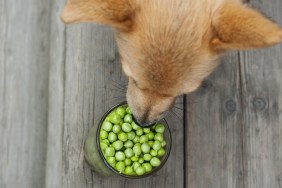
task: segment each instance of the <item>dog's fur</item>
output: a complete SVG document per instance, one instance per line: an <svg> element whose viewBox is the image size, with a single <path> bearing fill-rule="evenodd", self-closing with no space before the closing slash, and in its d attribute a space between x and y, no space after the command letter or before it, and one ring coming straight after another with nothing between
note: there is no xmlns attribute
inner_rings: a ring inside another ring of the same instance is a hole
<svg viewBox="0 0 282 188"><path fill-rule="evenodd" d="M201 83L219 64L218 58L224 51L235 49L246 49L266 47L273 45L282 41L282 30L279 26L268 19L255 10L244 5L238 0L69 0L62 14L62 19L65 23L94 22L111 25L115 30L117 43L119 47L123 69L129 80L127 95L127 100L133 111L134 115L141 124L148 124L161 118L172 105L177 96L194 91Z"/></svg>

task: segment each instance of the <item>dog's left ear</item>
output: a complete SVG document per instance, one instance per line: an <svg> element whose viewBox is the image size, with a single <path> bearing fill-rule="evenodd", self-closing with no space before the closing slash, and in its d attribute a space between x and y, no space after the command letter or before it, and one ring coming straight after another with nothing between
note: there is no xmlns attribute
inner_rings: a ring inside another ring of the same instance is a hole
<svg viewBox="0 0 282 188"><path fill-rule="evenodd" d="M68 1L62 13L61 18L63 22L68 24L70 23L89 22L93 22L110 25L117 28L122 29L128 29L132 24L132 18L134 15L135 9L132 4L130 0L68 0Z"/></svg>
<svg viewBox="0 0 282 188"><path fill-rule="evenodd" d="M272 21L268 19L260 13L255 10L248 7L240 3L229 3L224 5L218 10L213 18L213 22L214 34L215 36L211 42L212 47L217 50L222 51L236 49L243 49L258 48L267 47L278 43L282 41L282 30L277 24Z"/></svg>

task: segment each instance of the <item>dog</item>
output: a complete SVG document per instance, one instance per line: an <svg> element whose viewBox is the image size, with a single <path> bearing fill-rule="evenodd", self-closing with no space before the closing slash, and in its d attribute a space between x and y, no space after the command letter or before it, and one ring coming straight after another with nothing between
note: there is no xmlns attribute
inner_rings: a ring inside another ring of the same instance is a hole
<svg viewBox="0 0 282 188"><path fill-rule="evenodd" d="M127 100L137 121L142 125L148 125L164 117L167 111L172 107L177 96L189 93L197 89L205 78L219 65L219 58L221 54L229 50L263 48L282 42L282 29L275 23L257 11L245 5L240 0L69 0L62 13L61 18L66 24L84 22L93 22L109 25L113 27L120 54L122 67L129 80L127 92Z"/></svg>

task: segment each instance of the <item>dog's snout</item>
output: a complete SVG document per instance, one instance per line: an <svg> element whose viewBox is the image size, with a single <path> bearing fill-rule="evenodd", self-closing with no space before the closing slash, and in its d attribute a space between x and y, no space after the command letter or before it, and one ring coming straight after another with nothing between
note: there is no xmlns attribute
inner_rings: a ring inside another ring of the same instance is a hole
<svg viewBox="0 0 282 188"><path fill-rule="evenodd" d="M144 128L149 127L151 127L155 125L156 121L150 121L148 118L148 116L144 115L140 117L137 117L133 116L133 120L140 126Z"/></svg>

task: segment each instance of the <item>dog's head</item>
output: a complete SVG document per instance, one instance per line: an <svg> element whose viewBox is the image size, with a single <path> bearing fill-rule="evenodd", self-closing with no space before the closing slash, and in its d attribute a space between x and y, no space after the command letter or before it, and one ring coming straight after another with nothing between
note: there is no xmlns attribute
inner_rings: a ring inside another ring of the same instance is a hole
<svg viewBox="0 0 282 188"><path fill-rule="evenodd" d="M215 68L218 64L217 58L223 52L234 49L245 49L267 47L282 41L282 30L274 23L256 11L247 7L236 0L213 0L209 1L203 0L117 0L69 0L62 14L62 19L65 23L88 22L94 22L111 25L115 29L116 37L120 52L123 69L129 80L127 99L137 120L143 124L149 124L163 117L165 113L173 104L177 96L194 91L201 83Z"/></svg>

